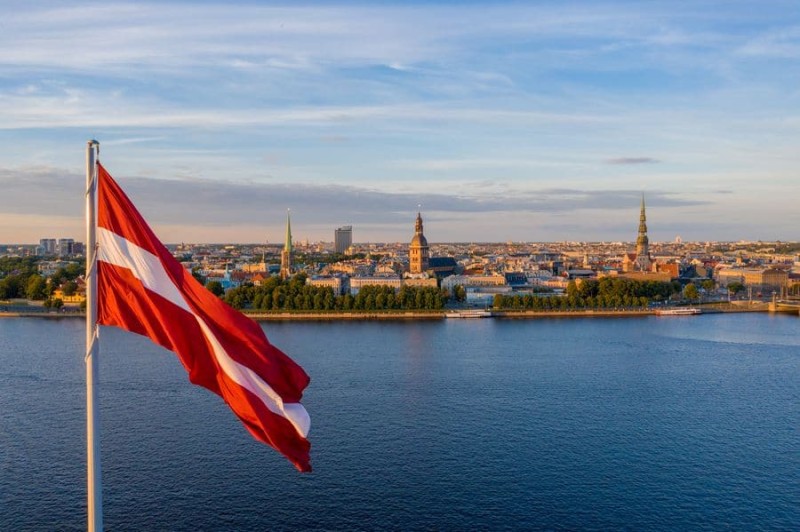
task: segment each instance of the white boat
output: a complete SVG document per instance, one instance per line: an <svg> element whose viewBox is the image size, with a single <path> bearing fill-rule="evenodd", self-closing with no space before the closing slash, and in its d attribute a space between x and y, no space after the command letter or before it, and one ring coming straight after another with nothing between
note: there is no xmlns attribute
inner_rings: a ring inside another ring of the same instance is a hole
<svg viewBox="0 0 800 532"><path fill-rule="evenodd" d="M656 310L655 313L658 316L680 316L697 315L702 313L702 310L698 308L682 307L683 308L660 309Z"/></svg>
<svg viewBox="0 0 800 532"><path fill-rule="evenodd" d="M457 310L448 312L445 314L447 318L488 318L493 316L492 311L488 310L478 309L470 309L466 310Z"/></svg>

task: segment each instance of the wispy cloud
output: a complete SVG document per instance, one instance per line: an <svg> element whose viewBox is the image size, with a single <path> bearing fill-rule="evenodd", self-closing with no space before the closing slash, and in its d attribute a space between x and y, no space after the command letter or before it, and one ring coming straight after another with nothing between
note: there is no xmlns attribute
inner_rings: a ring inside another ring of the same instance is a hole
<svg viewBox="0 0 800 532"><path fill-rule="evenodd" d="M459 107L421 103L408 104L264 107L255 109L221 108L205 105L192 108L183 108L166 102L152 103L127 99L100 91L78 90L64 90L59 93L34 97L8 96L0 99L0 112L5 116L0 129L34 129L78 127L129 128L184 128L201 127L213 129L222 129L240 126L266 126L297 125L314 126L344 124L368 121L435 123L445 121L467 122L471 124L507 124L525 125L548 124L594 124L619 122L619 118L612 115L573 113L557 113L537 111Z"/></svg>
<svg viewBox="0 0 800 532"><path fill-rule="evenodd" d="M549 159L517 159L509 157L489 159L439 159L404 161L400 161L393 163L401 167L419 170L434 171L457 171L469 169L497 169L520 168L544 168L562 165L575 165L575 162L555 162Z"/></svg>
<svg viewBox="0 0 800 532"><path fill-rule="evenodd" d="M190 222L200 225L218 225L263 219L268 212L279 213L289 206L312 223L334 223L338 220L349 218L356 222L366 222L378 219L391 223L402 223L419 203L427 210L443 213L502 212L535 212L539 213L615 209L637 206L641 192L632 190L526 189L516 188L498 194L485 189L473 195L464 192L411 194L350 186L329 185L325 186L283 183L233 183L229 181L188 179L163 179L124 177L119 179L130 196L156 221L170 223ZM79 201L69 202L65 198L81 196L82 175L45 167L25 169L0 169L0 184L6 192L0 205L0 212L22 214L36 207L58 215L76 215L83 206ZM648 204L668 207L704 204L696 199L685 199L671 192L648 192Z"/></svg>
<svg viewBox="0 0 800 532"><path fill-rule="evenodd" d="M104 145L109 146L116 146L133 144L146 143L156 142L164 140L167 137L163 136L155 136L151 137L143 137L121 138L105 140L103 142Z"/></svg>
<svg viewBox="0 0 800 532"><path fill-rule="evenodd" d="M647 14L640 11L612 11L613 6L525 6L520 4L487 6L396 6L366 7L351 5L306 6L262 6L250 4L236 6L172 2L127 4L113 2L95 6L91 9L67 4L47 9L26 9L26 5L6 14L7 28L5 40L14 41L15 47L0 46L0 61L6 64L51 66L90 69L137 65L146 67L212 64L223 58L238 66L258 65L271 58L314 59L314 63L355 61L389 65L401 70L412 64L459 54L465 40L561 37L646 39L660 25L664 11L656 9ZM90 28L95 42L103 42L104 46L86 47L83 38Z"/></svg>
<svg viewBox="0 0 800 532"><path fill-rule="evenodd" d="M125 181L153 207L152 215L179 228L194 224L243 226L269 209L293 206L321 224L351 221L385 228L401 220L408 205L425 204L433 216L458 218L464 227L491 226L493 213L514 212L518 232L556 213L569 213L584 227L637 199L643 180L658 188L647 201L671 211L720 203L720 212L742 212L742 197L758 195L751 183L768 183L776 219L790 220L798 156L792 140L799 135L800 14L790 0L762 3L756 11L746 2L699 0L675 9L673 3L632 1L504 3L340 3L267 5L257 2L111 2L27 2L3 14L0 40L0 165L22 169L3 176L0 212L15 213L24 205L30 212L75 214L64 200L82 187L80 176L44 168L77 168L83 160L73 147L93 135L112 150L119 175L171 179ZM207 217L176 203L182 194L194 198ZM755 213L749 215L754 225L767 226ZM712 195L719 188L733 189L732 194ZM169 194L148 193L153 184ZM15 177L23 174L33 183L29 186ZM30 165L42 163L37 175Z"/></svg>
<svg viewBox="0 0 800 532"><path fill-rule="evenodd" d="M800 59L800 25L767 32L750 40L738 49L738 53L747 56L756 56L777 58Z"/></svg>
<svg viewBox="0 0 800 532"><path fill-rule="evenodd" d="M660 162L660 161L654 158L648 157L622 157L618 158L605 159L605 163L613 165L631 165L648 164L652 164Z"/></svg>

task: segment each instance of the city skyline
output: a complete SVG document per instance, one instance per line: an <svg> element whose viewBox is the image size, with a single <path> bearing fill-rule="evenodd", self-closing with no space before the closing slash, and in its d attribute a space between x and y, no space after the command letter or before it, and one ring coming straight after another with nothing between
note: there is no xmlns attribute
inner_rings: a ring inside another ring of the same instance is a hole
<svg viewBox="0 0 800 532"><path fill-rule="evenodd" d="M83 239L84 143L93 136L101 142L101 158L166 242L279 242L284 232L285 209L291 207L298 239L330 241L332 229L347 224L357 228L360 242L402 242L411 236L409 225L420 203L432 241L634 241L640 196L645 193L652 240L796 240L800 216L795 207L799 157L795 140L800 132L800 15L792 2L694 2L679 9L669 2L542 3L537 5L420 3L262 5L211 3L134 4L105 2L88 9L71 2L38 2L14 7L0 35L0 139L0 242L32 243L49 236Z"/></svg>

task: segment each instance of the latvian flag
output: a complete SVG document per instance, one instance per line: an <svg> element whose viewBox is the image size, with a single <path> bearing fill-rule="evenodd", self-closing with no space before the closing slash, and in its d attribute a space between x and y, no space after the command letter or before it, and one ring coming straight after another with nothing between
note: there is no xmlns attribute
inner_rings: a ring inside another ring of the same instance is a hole
<svg viewBox="0 0 800 532"><path fill-rule="evenodd" d="M97 254L98 295L97 310L99 324L118 327L147 337L157 344L176 353L189 374L189 380L221 396L255 438L270 445L283 454L301 471L311 471L307 435L311 420L300 402L302 394L310 379L301 367L269 342L259 325L230 307L203 287L167 250L108 172L98 163Z"/></svg>

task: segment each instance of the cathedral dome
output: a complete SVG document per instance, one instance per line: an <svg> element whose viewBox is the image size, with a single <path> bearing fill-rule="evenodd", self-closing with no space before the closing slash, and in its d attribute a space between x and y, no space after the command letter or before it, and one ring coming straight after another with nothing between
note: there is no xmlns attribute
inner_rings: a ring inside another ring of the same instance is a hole
<svg viewBox="0 0 800 532"><path fill-rule="evenodd" d="M418 233L413 236L411 240L410 245L414 247L427 247L428 245L426 237L422 233Z"/></svg>
<svg viewBox="0 0 800 532"><path fill-rule="evenodd" d="M410 243L410 247L422 247L427 248L428 244L423 232L423 224L421 216L421 213L418 213L415 224L415 233Z"/></svg>

